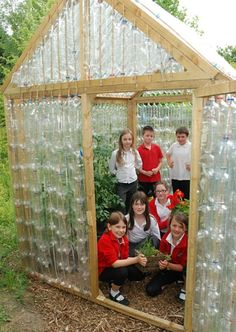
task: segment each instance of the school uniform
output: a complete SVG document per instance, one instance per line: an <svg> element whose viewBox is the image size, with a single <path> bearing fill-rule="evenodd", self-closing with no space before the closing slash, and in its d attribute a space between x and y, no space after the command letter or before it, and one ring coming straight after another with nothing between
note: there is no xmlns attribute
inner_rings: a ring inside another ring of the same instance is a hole
<svg viewBox="0 0 236 332"><path fill-rule="evenodd" d="M163 233L164 233L167 231L169 223L169 218L171 211L165 206L169 204L169 202L168 200L164 206L159 203L157 198L153 198L149 203L149 211L151 215L153 215L157 222L159 226L160 231Z"/></svg>
<svg viewBox="0 0 236 332"><path fill-rule="evenodd" d="M123 151L122 155L123 159L123 163L119 164L116 160L118 149L115 149L112 153L109 163L109 168L110 172L116 176L118 182L116 190L118 195L125 204L125 208L121 209L123 213L127 213L129 209L132 195L137 191L137 175L136 170L141 169L142 165L142 161L139 152L136 150Z"/></svg>
<svg viewBox="0 0 236 332"><path fill-rule="evenodd" d="M182 145L177 142L173 143L167 152L171 157L174 163L173 167L169 169L171 181L172 183L173 192L174 192L178 189L182 191L184 194L184 198L189 199L190 183L190 173L191 172L186 169L186 163L190 163L191 159L191 142L187 141L186 143Z"/></svg>
<svg viewBox="0 0 236 332"><path fill-rule="evenodd" d="M161 151L160 147L156 144L151 144L151 145L150 149L143 144L138 147L138 150L142 160L142 169L146 171L150 171L155 168L159 165L163 157L162 151ZM160 170L156 173L149 177L141 173L139 173L138 177L139 183L139 187L145 192L147 196L153 196L154 194L154 187L155 183L161 180Z"/></svg>
<svg viewBox="0 0 236 332"><path fill-rule="evenodd" d="M178 241L175 246L173 242L172 235L169 230L161 240L160 246L160 250L162 253L171 255L171 259L170 263L179 264L183 266L183 271L181 272L166 269L164 270L160 270L149 282L146 287L146 291L149 296L155 296L161 293L163 286L179 280L183 279L183 275L187 262L187 248L188 238L187 233L184 233L182 237Z"/></svg>
<svg viewBox="0 0 236 332"><path fill-rule="evenodd" d="M98 264L99 280L108 282L112 282L117 285L123 285L126 279L133 280L143 280L143 274L136 266L132 265L125 267L114 268L112 265L115 261L128 258L129 248L129 244L128 239L126 235L121 238L122 239L117 239L114 234L110 231L104 232L98 242Z"/></svg>

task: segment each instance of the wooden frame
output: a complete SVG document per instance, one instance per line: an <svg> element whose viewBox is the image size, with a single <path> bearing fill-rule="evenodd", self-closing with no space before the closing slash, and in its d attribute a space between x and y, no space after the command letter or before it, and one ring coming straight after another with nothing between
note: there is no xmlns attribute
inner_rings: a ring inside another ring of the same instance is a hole
<svg viewBox="0 0 236 332"><path fill-rule="evenodd" d="M66 0L59 0L42 23L5 82L2 88L6 99L23 99L58 96L81 95L83 120L83 143L86 184L87 205L88 209L87 214L89 229L89 244L91 297L83 296L78 288L68 288L42 275L36 274L41 278L54 286L79 295L111 309L155 325L173 332L192 332L192 324L193 288L195 276L196 244L196 238L198 217L197 210L197 191L199 179L199 168L201 120L203 105L203 98L211 95L236 92L236 81L232 81L225 75L207 61L182 40L161 21L149 15L148 10L141 10L139 5L127 0L105 0L153 41L158 43L170 53L185 68L185 72L165 74L159 73L129 77L121 77L92 80L88 79L84 62L84 52L80 52L80 65L81 77L80 81L41 85L29 87L19 88L10 83L13 73L18 70L22 63L31 56L65 5ZM96 237L95 194L93 180L93 157L91 111L93 99L98 103L107 102L127 104L128 108L128 124L134 133L137 126L136 111L136 103L161 102L193 102L192 137L193 148L192 157L193 162L191 184L191 200L188 259L187 276L187 297L185 309L185 319L184 326L179 325L134 309L121 306L107 299L99 292L98 283ZM193 89L193 95L184 95L141 97L142 91L159 90L178 90L180 89ZM116 98L99 96L104 93L116 93L120 92L133 92L132 97L122 97ZM81 32L80 36L82 48L86 36L83 31L84 22L83 9L81 5L80 20ZM12 155L9 151L9 158L11 161ZM8 130L8 137L11 135L10 130Z"/></svg>

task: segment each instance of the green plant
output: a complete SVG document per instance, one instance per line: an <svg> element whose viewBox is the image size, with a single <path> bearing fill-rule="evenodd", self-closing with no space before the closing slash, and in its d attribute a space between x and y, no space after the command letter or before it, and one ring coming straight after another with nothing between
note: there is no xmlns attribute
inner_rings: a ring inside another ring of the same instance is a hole
<svg viewBox="0 0 236 332"><path fill-rule="evenodd" d="M161 252L153 246L151 238L146 238L146 239L142 244L138 246L137 251L139 253L141 253L147 257L156 257L159 259L166 260L170 260L171 258L171 256L170 255L166 255Z"/></svg>
<svg viewBox="0 0 236 332"><path fill-rule="evenodd" d="M105 224L108 218L110 213L115 210L120 209L120 207L124 205L119 196L115 194L116 179L110 172L108 166L109 159L111 155L113 148L112 146L107 144L104 138L100 136L94 136L94 175L95 191L96 213L98 223Z"/></svg>
<svg viewBox="0 0 236 332"><path fill-rule="evenodd" d="M0 325L3 323L7 322L9 319L10 318L7 313L3 305L1 303L0 306Z"/></svg>

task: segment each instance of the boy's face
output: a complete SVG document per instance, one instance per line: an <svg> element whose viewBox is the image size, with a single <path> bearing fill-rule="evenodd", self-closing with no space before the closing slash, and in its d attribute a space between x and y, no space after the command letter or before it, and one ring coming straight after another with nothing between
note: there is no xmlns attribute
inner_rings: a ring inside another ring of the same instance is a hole
<svg viewBox="0 0 236 332"><path fill-rule="evenodd" d="M177 135L176 133L176 138L177 140L180 145L184 145L187 141L188 136L186 134L182 133L178 133Z"/></svg>
<svg viewBox="0 0 236 332"><path fill-rule="evenodd" d="M144 132L143 137L143 142L148 145L150 145L152 142L154 138L154 133L155 132L151 131L148 130Z"/></svg>

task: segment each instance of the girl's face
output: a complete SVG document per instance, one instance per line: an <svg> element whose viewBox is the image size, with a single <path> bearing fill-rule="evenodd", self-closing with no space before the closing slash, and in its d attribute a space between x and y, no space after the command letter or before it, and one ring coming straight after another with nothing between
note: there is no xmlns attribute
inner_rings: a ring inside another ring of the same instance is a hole
<svg viewBox="0 0 236 332"><path fill-rule="evenodd" d="M108 223L108 230L112 232L117 239L118 237L118 239L123 237L126 233L126 226L125 224L121 219L118 224L112 225Z"/></svg>
<svg viewBox="0 0 236 332"><path fill-rule="evenodd" d="M185 232L186 230L186 226L184 224L180 223L175 220L175 218L174 216L170 225L170 229L173 239L178 240L180 239Z"/></svg>
<svg viewBox="0 0 236 332"><path fill-rule="evenodd" d="M168 190L166 188L163 184L160 184L156 186L156 192L155 190L156 196L158 200L159 201L164 202L162 201L167 201L167 197L169 194Z"/></svg>
<svg viewBox="0 0 236 332"><path fill-rule="evenodd" d="M129 150L131 148L132 144L132 135L128 133L124 135L123 135L121 139L123 149L125 150Z"/></svg>
<svg viewBox="0 0 236 332"><path fill-rule="evenodd" d="M146 207L146 205L139 200L138 200L134 202L132 206L133 210L135 215L140 215L144 214Z"/></svg>
<svg viewBox="0 0 236 332"><path fill-rule="evenodd" d="M187 141L188 136L187 135L183 133L180 133L176 135L176 138L178 142L180 145L184 145Z"/></svg>

